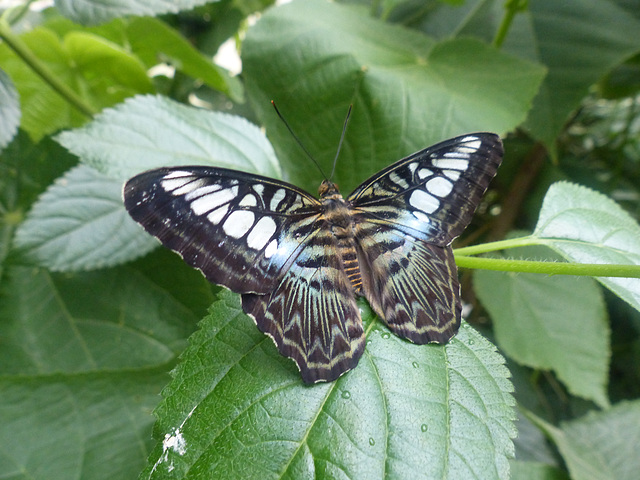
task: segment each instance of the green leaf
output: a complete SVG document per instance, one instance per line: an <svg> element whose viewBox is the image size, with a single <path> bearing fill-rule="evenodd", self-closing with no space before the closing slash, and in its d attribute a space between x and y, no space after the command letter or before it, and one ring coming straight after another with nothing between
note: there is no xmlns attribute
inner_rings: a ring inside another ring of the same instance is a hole
<svg viewBox="0 0 640 480"><path fill-rule="evenodd" d="M159 60L172 64L179 71L201 81L208 86L225 94L234 102L242 102L244 95L242 83L236 78L231 76L222 68L213 63L211 59L206 57L189 43L187 39L158 19L147 17L143 18L135 18L126 23L125 33L130 47L148 67L158 64Z"/></svg>
<svg viewBox="0 0 640 480"><path fill-rule="evenodd" d="M112 105L135 93L145 93L152 91L152 85L142 64L136 59L119 47L95 35L79 32L71 32L62 39L49 29L39 27L19 37L37 58L57 79L71 88L92 107L101 108ZM21 59L16 56L5 44L0 44L0 62L16 84L19 93L23 116L21 125L36 141L48 134L65 127L80 125L86 121L86 117L75 109L69 102L57 93Z"/></svg>
<svg viewBox="0 0 640 480"><path fill-rule="evenodd" d="M121 264L151 250L157 246L157 242L143 233L139 226L128 216L122 205L122 182L111 179L91 167L81 165L71 170L51 186L35 203L24 222L19 225L15 237L15 247L19 255L29 263L46 267L54 271L69 271L88 270Z"/></svg>
<svg viewBox="0 0 640 480"><path fill-rule="evenodd" d="M271 146L260 129L241 117L189 107L163 97L141 96L129 99L115 108L103 111L94 121L82 128L61 133L56 137L57 141L79 157L85 163L103 172L112 178L124 180L142 171L163 166L194 165L210 165L237 169L275 177L282 177L278 162Z"/></svg>
<svg viewBox="0 0 640 480"><path fill-rule="evenodd" d="M37 480L80 478L87 479L135 478L142 468L151 446L152 410L158 401L161 388L168 380L167 372L195 325L195 321L203 312L201 305L210 301L211 295L201 288L207 284L200 274L185 267L177 258L159 258L165 266L175 270L172 281L162 284L154 280L157 261L145 261L131 266L91 273L56 275L43 270L9 267L0 284L0 337L2 341L0 352L0 442L4 446L0 455L0 470L4 478L27 478Z"/></svg>
<svg viewBox="0 0 640 480"><path fill-rule="evenodd" d="M533 234L569 261L579 263L640 265L640 227L627 212L606 196L587 188L566 182L559 182L552 185L546 194L535 230ZM598 277L596 279L640 312L640 278L612 278Z"/></svg>
<svg viewBox="0 0 640 480"><path fill-rule="evenodd" d="M146 71L156 66L169 64L179 71L225 94L232 100L238 102L243 101L243 86L239 79L231 76L227 71L213 63L212 59L196 49L194 45L178 32L159 19L150 17L137 17L122 19L115 19L106 24L95 27L84 27L62 17L54 16L44 24L60 36L64 36L72 32L95 35L121 47L132 54L131 58L143 63ZM149 91L146 89L138 91Z"/></svg>
<svg viewBox="0 0 640 480"><path fill-rule="evenodd" d="M14 85L10 78L4 71L0 69L0 150L7 146L16 133L20 122L21 113L19 103L19 99L18 94Z"/></svg>
<svg viewBox="0 0 640 480"><path fill-rule="evenodd" d="M586 277L547 276L532 274L476 270L474 274L474 289L479 299L491 315L498 345L510 357L519 363L536 369L553 370L572 394L592 400L602 407L608 406L607 389L610 352L609 338L610 334L603 297L598 285L591 279ZM522 254L524 258L532 258L531 249L518 249L512 255Z"/></svg>
<svg viewBox="0 0 640 480"><path fill-rule="evenodd" d="M531 419L556 443L573 479L606 480L635 480L640 470L640 457L636 455L638 431L640 433L640 400L631 402L623 402L604 412L592 412L577 420L562 423L559 429L530 414Z"/></svg>
<svg viewBox="0 0 640 480"><path fill-rule="evenodd" d="M3 347L0 351L0 374L40 375L61 372L69 373L139 368L161 365L171 360L183 346L182 340L190 331L196 320L194 311L171 297L169 288L159 288L156 282L130 267L101 272L70 275L54 275L43 270L13 267L8 269L1 285L2 301L0 305L0 336L3 340ZM204 280L196 273L196 280L189 280L188 284L194 287Z"/></svg>
<svg viewBox="0 0 640 480"><path fill-rule="evenodd" d="M134 478L144 465L144 460L151 446L151 432L153 417L148 413L157 402L157 394L167 377L166 373L149 370L96 375L17 378L0 377L0 443L4 446L0 455L0 467L4 478L40 480L81 478L85 480L100 480Z"/></svg>
<svg viewBox="0 0 640 480"><path fill-rule="evenodd" d="M225 291L194 335L157 410L156 438L160 440L150 458L150 463L141 478L197 478L200 474L212 478L383 478L508 478L508 457L513 455L514 418L512 388L503 360L492 345L466 324L448 346L414 345L400 339L376 322L362 303L369 332L366 351L357 368L333 383L304 386L293 362L279 355L272 341L258 331L251 319L242 313L238 296Z"/></svg>
<svg viewBox="0 0 640 480"><path fill-rule="evenodd" d="M534 106L525 124L535 137L543 141L551 149L556 138L564 126L570 113L577 108L591 87L615 67L640 50L640 36L635 34L640 28L640 21L611 1L589 0L570 0L561 2L554 0L537 0L528 3L530 15L520 16L511 29L504 45L505 49L527 58L533 58L548 68L548 74L534 102Z"/></svg>
<svg viewBox="0 0 640 480"><path fill-rule="evenodd" d="M408 154L451 136L477 130L503 132L510 131L524 120L544 73L541 67L500 52L487 45L472 39L449 40L438 43L425 35L363 15L364 11L333 3L311 0L304 2L295 2L268 10L248 33L242 49L243 71L248 95L279 152L279 157L296 184L309 189L318 187L319 176L301 156L300 150L273 111L269 102L273 99L307 148L329 172L337 145L348 104L353 103L354 107L336 174L338 182L346 192L383 167Z"/></svg>
<svg viewBox="0 0 640 480"><path fill-rule="evenodd" d="M511 463L511 480L569 480L569 476L563 471L553 466L535 462L513 461Z"/></svg>
<svg viewBox="0 0 640 480"><path fill-rule="evenodd" d="M128 0L124 2L120 0L55 0L55 5L60 9L61 13L75 22L86 25L102 23L112 19L131 15L144 16L154 16L167 13L176 13L183 10L188 10L206 3L210 0L173 0L169 2L162 0Z"/></svg>

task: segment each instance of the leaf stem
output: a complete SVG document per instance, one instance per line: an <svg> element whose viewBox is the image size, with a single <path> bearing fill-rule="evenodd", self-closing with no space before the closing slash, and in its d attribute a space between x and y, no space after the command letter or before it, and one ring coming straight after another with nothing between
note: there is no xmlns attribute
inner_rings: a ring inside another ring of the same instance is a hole
<svg viewBox="0 0 640 480"><path fill-rule="evenodd" d="M462 268L467 268L542 274L553 275L567 275L582 276L605 277L621 277L640 278L640 265L612 264L583 264L556 262L521 260L475 257L460 255L455 251L455 256L456 264Z"/></svg>
<svg viewBox="0 0 640 480"><path fill-rule="evenodd" d="M515 16L518 12L526 10L528 6L528 0L506 0L505 5L505 14L499 27L495 37L492 43L494 47L500 49L506 37Z"/></svg>
<svg viewBox="0 0 640 480"><path fill-rule="evenodd" d="M87 103L68 86L60 81L48 68L29 48L22 40L19 36L14 33L5 18L0 18L0 38L38 75L52 88L73 106L86 116L91 117L97 113L95 109Z"/></svg>
<svg viewBox="0 0 640 480"><path fill-rule="evenodd" d="M521 237L505 240L491 242L465 247L455 249L455 254L465 256L493 252L507 249L520 247L540 245L547 245L542 239L532 236L527 236L525 237Z"/></svg>

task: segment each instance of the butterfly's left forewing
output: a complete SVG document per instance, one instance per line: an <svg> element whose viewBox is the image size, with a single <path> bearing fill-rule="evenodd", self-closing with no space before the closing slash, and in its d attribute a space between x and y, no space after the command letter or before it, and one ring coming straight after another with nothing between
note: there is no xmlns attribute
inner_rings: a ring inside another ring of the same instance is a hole
<svg viewBox="0 0 640 480"><path fill-rule="evenodd" d="M296 228L296 236L307 233L319 213L319 202L303 191L285 183L263 177L220 168L202 167L178 167L152 170L133 177L126 184L124 190L125 206L131 216L164 245L180 254L187 263L201 270L210 281L240 293L266 293L272 290L279 280L280 273L287 258L298 244L289 232Z"/></svg>
<svg viewBox="0 0 640 480"><path fill-rule="evenodd" d="M428 148L399 161L367 180L347 198L352 205L365 295L376 312L395 333L416 343L447 342L457 331L460 324L461 308L456 266L450 244L467 226L502 159L502 143L497 135L486 133L477 133L454 138Z"/></svg>

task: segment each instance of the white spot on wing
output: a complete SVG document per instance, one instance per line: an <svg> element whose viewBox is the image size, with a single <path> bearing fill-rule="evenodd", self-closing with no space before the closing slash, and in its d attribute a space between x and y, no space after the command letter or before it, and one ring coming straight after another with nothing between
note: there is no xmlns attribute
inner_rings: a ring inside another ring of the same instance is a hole
<svg viewBox="0 0 640 480"><path fill-rule="evenodd" d="M466 145L463 145L464 147L471 148L474 150L478 150L482 144L481 140L474 136L468 136L464 138L463 137L462 142Z"/></svg>
<svg viewBox="0 0 640 480"><path fill-rule="evenodd" d="M257 202L256 197L252 194L246 194L239 203L240 208L241 207L252 206L256 206Z"/></svg>
<svg viewBox="0 0 640 480"><path fill-rule="evenodd" d="M174 192L177 189L183 187L188 184L192 181L194 177L190 172L182 171L175 171L166 175L161 181L161 185L164 190L170 193ZM188 190L193 190L194 187Z"/></svg>
<svg viewBox="0 0 640 480"><path fill-rule="evenodd" d="M426 168L422 168L418 170L418 178L422 180L429 176L432 176L433 174L434 173L430 170Z"/></svg>
<svg viewBox="0 0 640 480"><path fill-rule="evenodd" d="M430 219L429 218L426 214L419 210L417 210L413 212L413 214L419 221L427 223L430 223Z"/></svg>
<svg viewBox="0 0 640 480"><path fill-rule="evenodd" d="M247 237L247 246L256 250L262 250L276 231L277 226L274 220L268 216L264 216L258 220Z"/></svg>
<svg viewBox="0 0 640 480"><path fill-rule="evenodd" d="M190 201L194 199L205 195L222 189L222 186L218 184L214 184L212 185L207 185L190 192L185 195L185 200Z"/></svg>
<svg viewBox="0 0 640 480"><path fill-rule="evenodd" d="M271 200L270 205L270 209L273 211L277 211L279 205L284 198L285 198L286 194L285 190L283 188L279 188L274 194Z"/></svg>
<svg viewBox="0 0 640 480"><path fill-rule="evenodd" d="M441 198L445 197L451 193L453 185L450 181L443 177L434 177L426 182L426 187L429 193Z"/></svg>
<svg viewBox="0 0 640 480"><path fill-rule="evenodd" d="M395 172L391 172L389 175L389 179L394 183L402 188L409 188L409 184L406 181L406 180L401 177Z"/></svg>
<svg viewBox="0 0 640 480"><path fill-rule="evenodd" d="M434 197L426 192L422 190L415 190L411 195L409 199L409 203L416 209L428 214L432 213L438 209L440 205L439 200Z"/></svg>
<svg viewBox="0 0 640 480"><path fill-rule="evenodd" d="M455 170L464 171L468 168L469 162L468 160L460 158L439 158L433 160L433 164L437 167L443 169L450 169Z"/></svg>
<svg viewBox="0 0 640 480"><path fill-rule="evenodd" d="M190 204L192 211L197 215L202 215L230 202L237 194L237 187L231 187L233 188L222 189L198 198Z"/></svg>
<svg viewBox="0 0 640 480"><path fill-rule="evenodd" d="M276 253L278 249L278 243L276 239L273 239L267 246L264 252L264 256L268 259Z"/></svg>
<svg viewBox="0 0 640 480"><path fill-rule="evenodd" d="M454 182L458 180L461 174L461 172L460 171L450 170L443 170L442 172L443 174Z"/></svg>
<svg viewBox="0 0 640 480"><path fill-rule="evenodd" d="M244 210L236 210L229 215L223 224L222 228L226 234L234 238L242 238L251 228L255 219L254 213Z"/></svg>
<svg viewBox="0 0 640 480"><path fill-rule="evenodd" d="M207 215L207 219L212 223L214 224L218 224L224 217L227 213L229 208L228 204L218 208Z"/></svg>

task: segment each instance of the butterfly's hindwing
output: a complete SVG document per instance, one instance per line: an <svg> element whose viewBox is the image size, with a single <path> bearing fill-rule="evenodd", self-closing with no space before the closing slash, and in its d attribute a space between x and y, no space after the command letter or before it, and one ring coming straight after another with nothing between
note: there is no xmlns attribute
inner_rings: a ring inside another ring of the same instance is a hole
<svg viewBox="0 0 640 480"><path fill-rule="evenodd" d="M341 248L328 230L317 230L305 243L284 274L280 283L269 295L243 295L243 309L254 318L259 328L273 339L282 354L293 359L299 367L303 380L308 383L334 380L347 371L356 366L364 350L365 338L361 318L356 304L354 291L346 273L340 253Z"/></svg>
<svg viewBox="0 0 640 480"><path fill-rule="evenodd" d="M422 344L434 342L445 343L458 331L461 319L460 289L452 250L450 246L441 247L414 238L399 230L391 229L373 231L374 225L369 225L372 234L360 239L360 264L365 265L363 278L364 294L374 310L394 333L415 343ZM367 228L366 223L359 228Z"/></svg>

